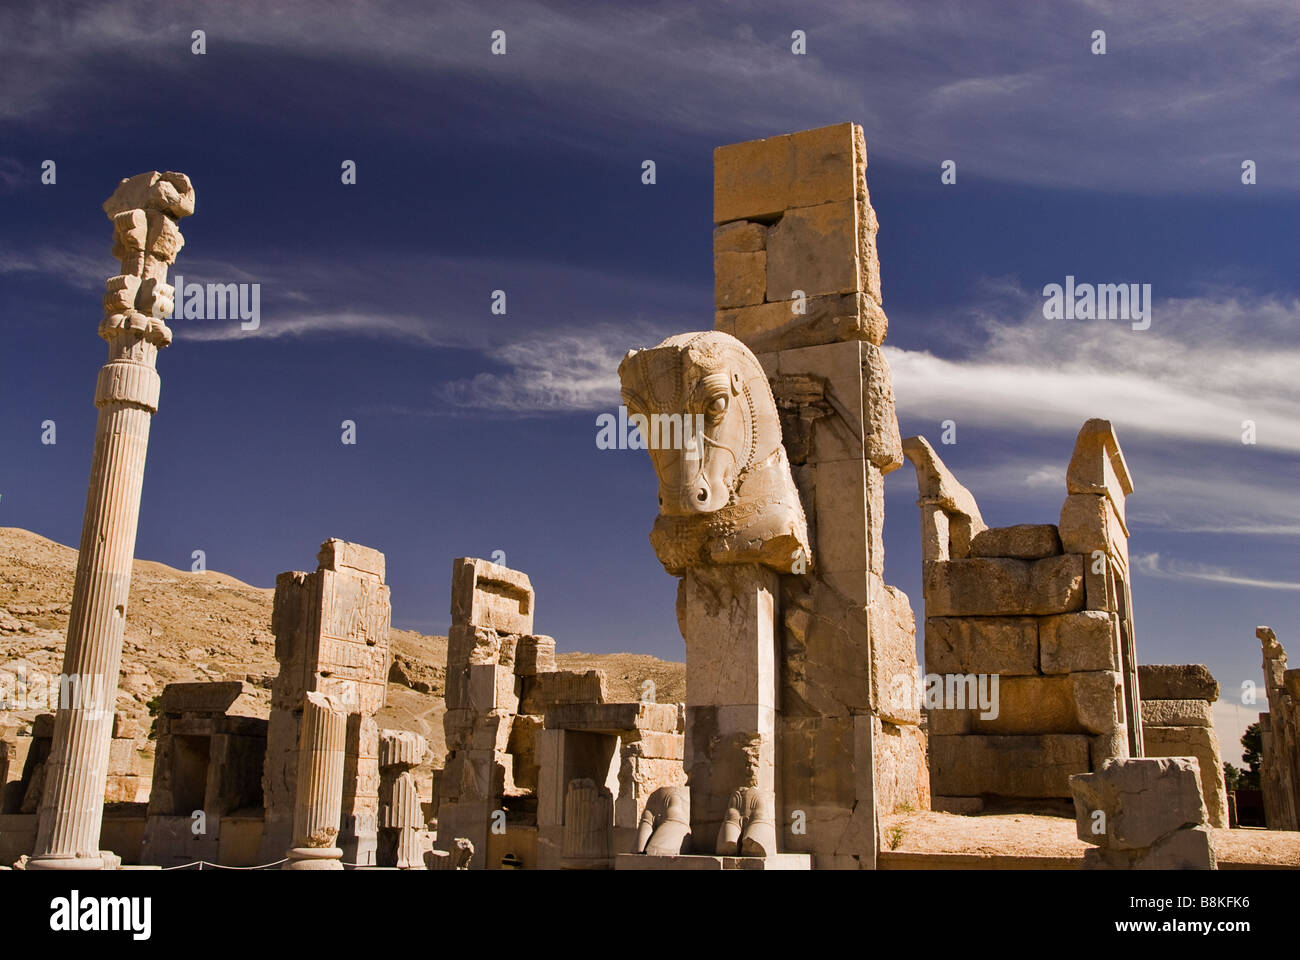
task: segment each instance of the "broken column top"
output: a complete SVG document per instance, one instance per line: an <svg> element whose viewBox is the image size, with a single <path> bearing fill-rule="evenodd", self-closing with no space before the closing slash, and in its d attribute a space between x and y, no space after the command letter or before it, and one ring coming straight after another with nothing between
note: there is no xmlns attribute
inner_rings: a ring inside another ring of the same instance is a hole
<svg viewBox="0 0 1300 960"><path fill-rule="evenodd" d="M914 436L902 440L903 452L913 464L917 474L920 500L924 502L933 502L947 512L960 514L969 517L973 522L973 533L985 529L975 497L958 481L924 437Z"/></svg>
<svg viewBox="0 0 1300 960"><path fill-rule="evenodd" d="M1283 647L1276 637L1275 631L1267 626L1257 626L1256 631L1256 636L1261 642L1265 659L1270 660L1281 658L1284 662L1286 659L1286 653Z"/></svg>
<svg viewBox="0 0 1300 960"><path fill-rule="evenodd" d="M451 609L452 624L493 629L500 633L530 636L533 632L534 594L529 577L522 572L478 558L457 558L453 563Z"/></svg>
<svg viewBox="0 0 1300 960"><path fill-rule="evenodd" d="M176 219L191 215L195 208L195 197L191 181L185 174L172 171L161 173L157 171L149 171L127 178L123 178L109 199L104 202L103 209L111 221L120 213L136 209L163 212Z"/></svg>
<svg viewBox="0 0 1300 960"><path fill-rule="evenodd" d="M1125 459L1112 426L1108 420L1093 418L1085 422L1078 435L1066 475L1067 493L1072 494L1091 494L1108 496L1119 517L1123 521L1125 498L1134 491Z"/></svg>
<svg viewBox="0 0 1300 960"><path fill-rule="evenodd" d="M762 220L780 215L787 209L864 197L866 157L865 143L861 126L846 122L826 127L717 147L714 152L714 223L719 224L737 220Z"/></svg>
<svg viewBox="0 0 1300 960"><path fill-rule="evenodd" d="M172 683L165 686L161 696L161 713L202 713L238 716L260 717L265 714L259 708L251 685L243 681L223 681L217 682Z"/></svg>
<svg viewBox="0 0 1300 960"><path fill-rule="evenodd" d="M416 732L385 729L380 731L378 765L382 768L397 766L411 767L419 765L422 761L428 745L427 740Z"/></svg>
<svg viewBox="0 0 1300 960"><path fill-rule="evenodd" d="M358 575L375 577L382 582L385 577L385 555L378 550L335 538L331 538L322 543L318 556L318 569L352 573Z"/></svg>

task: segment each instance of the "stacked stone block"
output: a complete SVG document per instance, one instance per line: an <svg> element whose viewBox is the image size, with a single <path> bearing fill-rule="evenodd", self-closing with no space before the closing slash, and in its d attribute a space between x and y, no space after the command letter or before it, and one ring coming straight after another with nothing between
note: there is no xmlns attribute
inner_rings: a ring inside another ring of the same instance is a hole
<svg viewBox="0 0 1300 960"><path fill-rule="evenodd" d="M966 813L982 810L986 803L1030 809L1070 799L1069 776L1099 769L1103 761L1140 751L1140 728L1132 708L1137 689L1128 608L1127 531L1123 521L1124 499L1132 489L1122 454L1108 422L1091 420L1081 429L1067 475L1067 494L1059 525L1033 524L987 529L973 496L956 480L924 438L908 438L903 447L916 468L920 494L926 615L925 652L930 754L930 780L936 809ZM976 707L971 693L983 690L990 704Z"/></svg>
<svg viewBox="0 0 1300 960"><path fill-rule="evenodd" d="M373 717L385 704L387 679L391 663L389 636L391 610L390 591L384 582L385 562L382 552L333 538L322 544L315 573L285 572L277 578L272 621L280 670L272 686L272 707L263 780L266 820L262 849L267 861L279 859L290 844L295 805L301 720L306 694L316 692L331 697L347 713L343 760L344 773L339 842L345 862L366 866L375 865L378 800L378 729Z"/></svg>
<svg viewBox="0 0 1300 960"><path fill-rule="evenodd" d="M1149 757L1180 757L1193 756L1198 760L1202 792L1210 826L1226 829L1229 825L1227 793L1219 745L1213 722L1212 704L1218 699L1219 686L1203 664L1184 665L1141 665L1138 669L1145 754Z"/></svg>
<svg viewBox="0 0 1300 960"><path fill-rule="evenodd" d="M846 123L783 136L720 147L715 152L714 212L715 328L739 338L757 355L767 374L780 412L783 442L806 514L813 556L807 570L781 576L776 658L777 819L780 850L812 854L816 868L875 867L877 810L929 808L925 746L916 702L889 692L916 674L914 624L907 597L883 580L883 477L903 462L890 371L880 346L886 333L876 242L878 224L865 183L866 151L861 127Z"/></svg>
<svg viewBox="0 0 1300 960"><path fill-rule="evenodd" d="M1095 846L1085 851L1084 869L1217 869L1216 857L1206 809L1201 792L1201 772L1194 757L1107 759L1096 772L1071 777L1070 784L1075 803L1077 836Z"/></svg>
<svg viewBox="0 0 1300 960"><path fill-rule="evenodd" d="M1263 647L1263 666L1269 711L1260 715L1262 739L1262 758L1260 773L1266 824L1269 829L1300 830L1300 670L1287 668L1286 652L1271 628L1262 625L1255 632Z"/></svg>

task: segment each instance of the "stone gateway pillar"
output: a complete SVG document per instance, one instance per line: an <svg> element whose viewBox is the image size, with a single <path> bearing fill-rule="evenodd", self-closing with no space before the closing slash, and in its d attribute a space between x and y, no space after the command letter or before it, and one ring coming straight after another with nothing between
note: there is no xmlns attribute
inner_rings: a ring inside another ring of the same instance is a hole
<svg viewBox="0 0 1300 960"><path fill-rule="evenodd" d="M121 258L122 272L108 280L99 334L109 343L108 363L100 370L95 395L99 415L61 678L61 690L31 869L99 869L104 866L99 847L112 727L150 423L159 403L160 380L155 368L158 350L171 343L171 332L162 320L172 312L174 290L166 283L167 271L184 242L175 222L194 211L194 190L185 174L153 171L124 179L103 207L114 225L113 256Z"/></svg>

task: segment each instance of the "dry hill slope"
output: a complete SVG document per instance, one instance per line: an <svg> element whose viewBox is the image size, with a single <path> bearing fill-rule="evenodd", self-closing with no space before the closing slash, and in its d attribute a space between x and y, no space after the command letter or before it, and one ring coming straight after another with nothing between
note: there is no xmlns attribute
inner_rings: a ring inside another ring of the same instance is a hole
<svg viewBox="0 0 1300 960"><path fill-rule="evenodd" d="M138 559L134 564L117 709L149 727L148 703L168 683L244 679L256 688L258 697L269 712L270 684L278 670L270 625L273 590L253 587L220 572L193 573ZM14 689L13 676L20 672L56 676L60 671L77 551L20 528L0 528L0 674L0 693ZM446 638L393 629L391 637L394 661L388 684L388 704L377 718L381 727L416 730L430 739L438 766L445 751L442 727ZM655 682L655 700L672 703L685 698L684 665L643 655L563 653L556 657L561 669L606 669L612 699L635 700L645 679ZM26 722L44 709L19 709L6 715Z"/></svg>

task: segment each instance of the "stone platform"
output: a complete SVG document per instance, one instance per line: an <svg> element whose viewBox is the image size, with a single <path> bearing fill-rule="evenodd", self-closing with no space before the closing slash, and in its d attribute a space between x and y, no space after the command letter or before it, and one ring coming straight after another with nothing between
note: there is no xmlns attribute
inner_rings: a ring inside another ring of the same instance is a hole
<svg viewBox="0 0 1300 960"><path fill-rule="evenodd" d="M755 857L700 855L654 856L641 854L620 854L615 859L615 870L701 870L705 871L726 870L811 870L811 856L806 854L777 854L766 857Z"/></svg>

